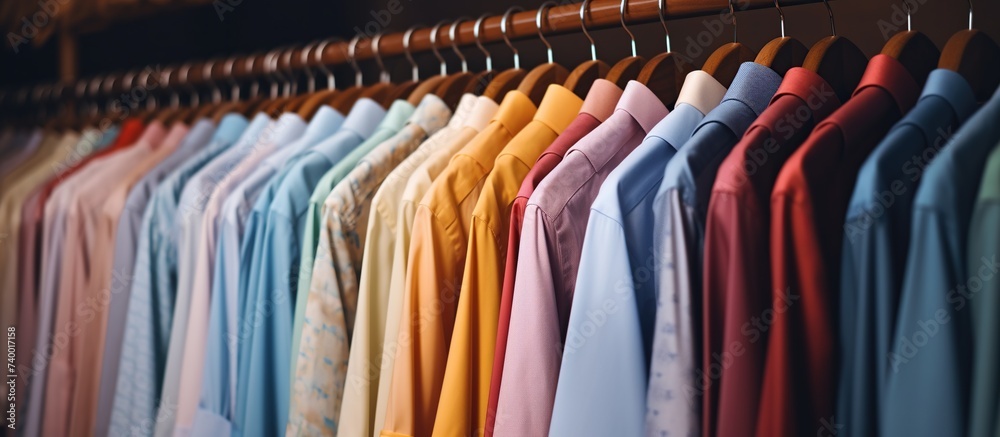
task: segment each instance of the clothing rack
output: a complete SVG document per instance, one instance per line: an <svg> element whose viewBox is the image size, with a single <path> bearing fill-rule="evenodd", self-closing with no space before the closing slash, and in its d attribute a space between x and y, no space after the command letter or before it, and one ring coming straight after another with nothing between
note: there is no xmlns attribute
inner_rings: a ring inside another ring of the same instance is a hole
<svg viewBox="0 0 1000 437"><path fill-rule="evenodd" d="M264 76L269 70L264 61L272 51L237 57L229 69L224 67L229 61L214 60L199 62L190 62L180 66L165 66L164 70L172 72L157 85L169 88L181 86L198 86L206 83L206 69L211 82L245 79ZM663 0L663 19L670 19L729 14L730 7L737 13L748 10L775 7L775 2L770 0ZM278 57L278 69L300 71L306 68L317 68L320 62L326 66L341 65L349 63L348 50L351 41L337 39L328 41L319 56L311 52L317 49L321 41L293 49L291 53ZM431 38L434 27L422 27L412 31L407 49L404 45L405 32L394 32L381 35L378 50L381 58L385 58L428 51L432 49ZM542 22L544 35L556 35L581 31L580 3L563 3L548 9ZM588 30L621 26L620 0L592 0L588 6L584 21ZM466 20L457 25L454 44L449 35L450 25L437 26L438 49L454 45L461 47L476 44L476 20ZM628 25L654 22L660 19L660 0L628 0L624 20ZM537 9L510 14L506 36L511 40L535 37L540 33L536 27ZM63 50L61 56L61 95L72 95L74 89L79 90L86 79L75 78L77 56L70 50ZM501 27L503 14L486 17L480 28L479 42L485 45L503 41L504 37ZM125 91L130 87L123 78L134 77L135 71L102 76L104 81L112 80L110 87L100 87L109 94ZM375 58L372 39L363 38L354 45L354 61L360 61ZM786 0L781 2L780 7L824 2L823 0ZM44 94L36 91L30 95ZM48 85L54 88L60 84Z"/></svg>

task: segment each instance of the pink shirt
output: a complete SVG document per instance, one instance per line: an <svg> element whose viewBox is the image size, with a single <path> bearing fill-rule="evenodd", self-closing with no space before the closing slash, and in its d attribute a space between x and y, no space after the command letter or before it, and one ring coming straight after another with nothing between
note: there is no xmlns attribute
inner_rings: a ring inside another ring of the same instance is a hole
<svg viewBox="0 0 1000 437"><path fill-rule="evenodd" d="M111 156L89 173L91 177L82 180L78 190L68 200L66 207L66 232L61 247L62 251L58 290L56 296L58 301L53 334L52 355L48 370L44 408L46 418L42 428L42 435L69 435L71 430L74 434L85 435L91 433L96 412L101 351L103 351L103 330L107 305L94 290L110 276L110 272L98 273L101 269L109 269L116 221L110 223L106 220L113 217L115 199L122 197L117 203L122 207L127 188L140 178L145 169L150 168L168 153L157 150L166 135L166 130L161 122L152 122L135 145L126 150ZM89 419L77 415L77 407L82 412L90 410ZM106 202L112 203L111 210L104 210ZM82 426L80 420L90 425Z"/></svg>
<svg viewBox="0 0 1000 437"><path fill-rule="evenodd" d="M636 81L629 81L613 114L603 123L569 149L562 161L541 182L530 197L524 213L505 357L494 432L498 436L547 435L556 391L562 346L565 336L580 257L591 205L606 177L643 139L652 127L668 113L667 109L648 88Z"/></svg>

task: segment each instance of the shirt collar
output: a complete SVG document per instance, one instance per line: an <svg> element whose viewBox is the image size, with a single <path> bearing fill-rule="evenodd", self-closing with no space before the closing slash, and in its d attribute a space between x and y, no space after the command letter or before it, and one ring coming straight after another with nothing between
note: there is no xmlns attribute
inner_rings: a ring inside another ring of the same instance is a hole
<svg viewBox="0 0 1000 437"><path fill-rule="evenodd" d="M918 86L912 76L900 62L887 55L880 54L871 58L858 86L852 96L859 94L862 90L873 87L881 88L893 98L902 114L907 113L915 104L919 90Z"/></svg>
<svg viewBox="0 0 1000 437"><path fill-rule="evenodd" d="M463 94L456 108L454 113L450 119L447 126L452 129L456 129L460 128L476 105L477 97L473 94L468 93Z"/></svg>
<svg viewBox="0 0 1000 437"><path fill-rule="evenodd" d="M542 123L557 134L561 133L578 115L578 111L571 110L575 108L580 108L583 103L581 99L568 89L560 85L553 84L548 87L538 108L534 115L533 120Z"/></svg>
<svg viewBox="0 0 1000 437"><path fill-rule="evenodd" d="M239 114L231 113L222 118L216 131L213 140L215 142L222 142L228 144L234 143L246 128L249 123L245 117Z"/></svg>
<svg viewBox="0 0 1000 437"><path fill-rule="evenodd" d="M434 132L443 127L448 121L451 115L451 111L445 102L437 96L429 93L423 97L420 103L414 112L409 118L408 122L419 126L426 135Z"/></svg>
<svg viewBox="0 0 1000 437"><path fill-rule="evenodd" d="M707 114L721 102L727 91L725 87L709 74L701 70L694 70L687 74L682 87L679 92L676 104L686 103L697 109L703 114Z"/></svg>
<svg viewBox="0 0 1000 437"><path fill-rule="evenodd" d="M499 105L491 99L487 97L480 96L477 99L474 107L464 122L463 126L472 128L478 132L483 130L499 109Z"/></svg>
<svg viewBox="0 0 1000 437"><path fill-rule="evenodd" d="M137 141L137 143L143 143L149 145L159 143L166 134L166 129L161 121L155 120L149 124Z"/></svg>
<svg viewBox="0 0 1000 437"><path fill-rule="evenodd" d="M184 137L189 131L188 127L185 123L181 122L174 123L169 131L161 143L165 145L170 144L176 145L180 143Z"/></svg>
<svg viewBox="0 0 1000 437"><path fill-rule="evenodd" d="M536 111L536 107L527 95L517 90L508 91L491 121L499 123L510 132L518 132L530 121Z"/></svg>
<svg viewBox="0 0 1000 437"><path fill-rule="evenodd" d="M624 91L612 82L604 79L596 79L588 92L579 112L589 114L601 122L606 121L614 111L614 110Z"/></svg>
<svg viewBox="0 0 1000 437"><path fill-rule="evenodd" d="M367 98L360 98L352 107L346 118L341 125L339 130L352 132L363 138L369 137L386 114L386 111L378 103L371 99ZM318 112L315 117L319 117Z"/></svg>
<svg viewBox="0 0 1000 437"><path fill-rule="evenodd" d="M958 120L965 120L976 110L976 100L974 92L966 79L959 73L946 69L936 69L930 73L919 100L932 96L936 96L948 102L955 111Z"/></svg>
<svg viewBox="0 0 1000 437"><path fill-rule="evenodd" d="M634 80L630 80L617 104L616 111L621 110L626 112L639 123L645 133L647 133L662 119L667 115L668 111L667 109L655 94L644 85Z"/></svg>
<svg viewBox="0 0 1000 437"><path fill-rule="evenodd" d="M745 62L740 67L732 83L719 106L708 113L699 127L714 123L718 123L727 127L739 137L755 121L767 106L777 90L782 80L781 76L768 67L752 62Z"/></svg>
<svg viewBox="0 0 1000 437"><path fill-rule="evenodd" d="M376 130L387 129L397 130L403 126L413 113L415 109L414 106L405 100L401 99L396 99L390 106Z"/></svg>
<svg viewBox="0 0 1000 437"><path fill-rule="evenodd" d="M794 67L787 72L777 92L771 100L772 103L780 97L788 95L794 96L806 103L813 114L813 118L818 121L824 119L840 106L841 102L828 82L814 72L800 67Z"/></svg>

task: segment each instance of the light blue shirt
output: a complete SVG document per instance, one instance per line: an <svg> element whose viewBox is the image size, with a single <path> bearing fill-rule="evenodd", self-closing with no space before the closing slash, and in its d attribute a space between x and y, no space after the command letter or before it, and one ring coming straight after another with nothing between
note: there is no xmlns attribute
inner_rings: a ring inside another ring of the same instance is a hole
<svg viewBox="0 0 1000 437"><path fill-rule="evenodd" d="M845 425L848 435L877 435L880 416L880 399L884 398L887 372L886 357L890 351L909 244L913 204L925 163L917 165L912 160L944 147L951 136L976 109L975 95L969 83L957 72L940 69L931 72L918 102L891 130L861 166L847 212L844 228L840 294L840 314L841 374L838 388L837 421Z"/></svg>
<svg viewBox="0 0 1000 437"><path fill-rule="evenodd" d="M988 156L1000 139L1000 90L977 113L973 115L926 168L914 200L910 245L891 353L887 358L888 382L883 407L882 435L933 436L966 435L969 412L971 373L971 307L981 303L974 299L985 281L998 273L997 259L966 259L970 222L980 182ZM979 276L969 277L970 266L978 266Z"/></svg>
<svg viewBox="0 0 1000 437"><path fill-rule="evenodd" d="M236 308L240 263L240 243L246 218L260 192L284 160L271 160L282 150L288 150L284 147L271 155L234 188L221 207L219 216L216 257L213 269L212 299L201 396L192 427L192 435L208 435L224 437L230 435L235 411L236 371L236 346L238 337ZM295 114L284 114L275 122L271 122L262 135L262 141L278 146L288 145L300 138L306 128L306 123Z"/></svg>
<svg viewBox="0 0 1000 437"><path fill-rule="evenodd" d="M649 342L655 308L653 240L653 199L663 177L663 170L704 116L702 111L680 100L674 110L652 128L641 144L608 175L591 207L571 309L567 342L563 355L550 430L550 435L643 435L646 395ZM573 332L586 336L586 341L578 343L570 340ZM600 329L590 331L594 323L601 323Z"/></svg>
<svg viewBox="0 0 1000 437"><path fill-rule="evenodd" d="M183 187L202 167L232 145L248 123L240 115L227 115L221 122L212 139L201 151L168 176L156 189L144 215L125 326L125 330L114 398L110 431L111 435L133 434L151 435L154 429L164 373L176 290L177 244L174 222Z"/></svg>
<svg viewBox="0 0 1000 437"><path fill-rule="evenodd" d="M130 191L118 223L116 234L113 267L112 298L109 304L105 340L104 358L102 364L99 398L99 406L95 431L97 435L107 435L110 421L126 319L133 274L137 257L138 243L144 212L157 185L172 172L193 156L211 140L217 128L210 119L201 119L194 124L175 151L146 174Z"/></svg>
<svg viewBox="0 0 1000 437"><path fill-rule="evenodd" d="M300 252L299 239L303 231L309 198L318 180L340 159L371 135L385 114L385 110L371 99L361 99L355 104L340 130L333 136L340 141L323 143L300 153L272 185L274 194L269 205L264 205L265 196L259 199L254 209L260 212L259 217L266 217L262 232L257 233L252 259L257 268L251 268L249 286L246 291L247 306L243 315L254 318L249 337L239 343L238 407L244 416L237 418L237 429L244 436L272 436L284 433L288 415L291 329Z"/></svg>

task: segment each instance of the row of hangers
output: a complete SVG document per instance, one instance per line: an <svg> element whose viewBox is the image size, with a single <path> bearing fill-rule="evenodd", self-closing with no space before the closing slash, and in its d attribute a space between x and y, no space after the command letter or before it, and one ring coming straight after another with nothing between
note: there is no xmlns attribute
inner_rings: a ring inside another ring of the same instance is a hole
<svg viewBox="0 0 1000 437"><path fill-rule="evenodd" d="M516 89L524 93L537 105L550 84L561 84L583 98L596 78L606 79L623 88L630 79L643 83L668 107L673 107L685 77L694 68L686 58L672 51L664 12L666 0L658 0L658 17L666 35L666 51L647 60L637 55L635 37L626 24L628 0L620 2L620 22L631 41L631 56L610 65L598 58L595 43L586 26L590 0L583 0L579 10L582 31L590 43L591 59L570 70L554 62L552 49L545 37L547 12L555 3L546 1L535 13L536 34L546 47L547 62L528 70L521 69L519 53L508 37L511 14L519 10L516 6L506 11L500 23L503 40L513 53L514 67L498 72L492 69L492 55L483 46L480 34L486 15L476 20L474 28L475 43L485 55L485 69L477 73L470 72L466 61L456 43L457 26L469 19L461 18L451 23L448 32L451 48L461 60L461 71L448 74L446 61L439 52L437 37L445 22L436 23L431 32L431 49L440 63L440 74L421 80L410 50L410 39L416 27L408 29L403 36L404 53L412 68L411 80L400 83L391 82L379 52L382 33L372 37L371 47L380 71L377 83L366 85L354 54L361 37L354 37L346 47L346 57L355 72L355 84L338 90L333 73L320 61L324 48L339 39L334 38L311 44L300 52L304 66L311 56L327 79L326 89L316 90L316 74L307 66L304 70L308 79L305 93L298 93L298 81L290 61L296 49L278 49L245 60L248 71L262 62L269 87L269 95L262 95L260 82L251 82L249 98L241 99L241 85L231 78L237 57L230 58L221 65L232 86L229 99L224 101L218 84L212 84L211 100L203 104L199 91L186 82L193 63L163 72L163 79L170 83L171 75L178 75L180 82L192 90L186 106L180 105L180 94L171 89L170 105L160 107L156 96L150 96L141 117L146 122L158 120L167 124L177 121L191 122L202 117L218 120L227 113L235 112L250 116L262 112L275 116L291 111L309 120L322 105L329 105L345 114L359 98L371 98L386 107L397 99L405 99L416 106L425 95L433 93L454 108L463 94L472 92L499 101L509 91ZM798 39L784 35L784 15L778 0L773 1L780 18L781 36L769 42L757 53L738 41L734 0L729 0L729 9L733 22L734 42L722 45L708 57L701 69L728 88L742 63L751 61L769 67L782 76L791 68L800 66L816 73L829 83L840 100L847 100L859 82L868 62L867 56L850 40L837 34L833 11L827 0L822 0L829 15L831 34L808 48ZM987 100L1000 83L1000 47L989 36L973 27L973 5L969 0L969 28L955 33L940 51L926 35L911 28L908 3L907 30L894 35L880 52L898 60L921 85L934 68L944 68L958 72L969 81L979 102ZM95 99L88 104L86 117L74 117L66 111L48 120L49 127L60 128L96 125L114 109L111 101L102 109ZM114 89L117 79L129 84L129 88L150 83L151 69L143 72L92 80L77 85L78 96ZM218 61L204 64L202 77L209 78ZM282 58L289 67L283 72L279 67ZM37 89L33 97L44 98ZM49 89L50 96L62 94Z"/></svg>

